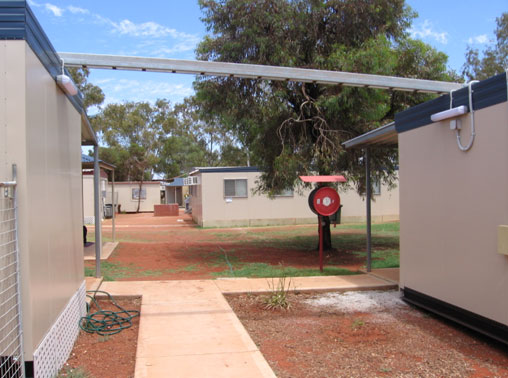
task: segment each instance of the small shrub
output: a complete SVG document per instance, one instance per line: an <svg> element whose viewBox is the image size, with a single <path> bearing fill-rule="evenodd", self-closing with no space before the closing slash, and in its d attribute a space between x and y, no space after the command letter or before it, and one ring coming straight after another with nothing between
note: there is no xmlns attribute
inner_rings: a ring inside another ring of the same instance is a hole
<svg viewBox="0 0 508 378"><path fill-rule="evenodd" d="M291 307L288 298L288 292L291 287L291 277L282 276L278 278L276 283L273 277L268 283L270 288L270 293L265 299L265 309L288 309Z"/></svg>

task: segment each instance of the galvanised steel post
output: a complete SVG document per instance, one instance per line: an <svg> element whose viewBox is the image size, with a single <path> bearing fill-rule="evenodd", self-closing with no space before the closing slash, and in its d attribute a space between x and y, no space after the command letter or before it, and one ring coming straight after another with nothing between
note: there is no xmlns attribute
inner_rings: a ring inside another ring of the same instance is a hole
<svg viewBox="0 0 508 378"><path fill-rule="evenodd" d="M370 160L370 153L369 148L365 148L365 156L366 178L366 197L367 195L366 204L366 225L367 247L367 261L366 266L367 272L371 272L371 249L372 245L371 240L371 200L372 190L371 183Z"/></svg>
<svg viewBox="0 0 508 378"><path fill-rule="evenodd" d="M102 218L100 210L100 186L99 188L100 180L99 153L99 146L94 144L94 205L95 227L95 246L96 268L96 276L97 278L101 277L101 269L100 262L102 245L101 234L101 222Z"/></svg>

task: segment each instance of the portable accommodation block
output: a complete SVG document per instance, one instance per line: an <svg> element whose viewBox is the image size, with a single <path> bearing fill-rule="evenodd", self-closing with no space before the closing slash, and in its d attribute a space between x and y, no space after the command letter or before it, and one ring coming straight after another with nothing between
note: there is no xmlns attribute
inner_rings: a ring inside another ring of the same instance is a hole
<svg viewBox="0 0 508 378"><path fill-rule="evenodd" d="M400 286L405 300L477 330L508 344L508 302L505 297L508 287L508 97L507 73L503 73L483 81L472 83L458 90L411 108L396 115L394 124L379 128L345 143L349 147L369 149L379 145L398 143L399 151L400 223Z"/></svg>
<svg viewBox="0 0 508 378"><path fill-rule="evenodd" d="M204 227L258 226L263 225L283 225L313 223L317 223L317 216L309 210L308 195L312 189L305 189L300 193L296 190L289 190L272 198L265 195L252 193L260 176L260 170L255 167L224 167L218 168L207 167L195 169L185 181L189 186L190 202L193 218L196 223ZM398 220L398 205L399 201L397 188L390 190L382 185L377 193L373 207L374 221L391 221ZM365 221L365 210L364 199L353 190L339 186L339 193L342 205L342 223Z"/></svg>
<svg viewBox="0 0 508 378"><path fill-rule="evenodd" d="M62 63L29 7L26 1L0 1L0 181L12 180L12 165L17 165L17 222L22 318L21 327L27 376L54 377L67 358L79 331L78 320L86 312L84 270L83 261L81 151L82 142L95 144L95 137L84 114L80 96L67 95L57 84L56 76L62 74Z"/></svg>
<svg viewBox="0 0 508 378"><path fill-rule="evenodd" d="M399 172L401 192L400 197L401 220L400 233L401 263L400 282L405 299L463 323L508 343L508 301L506 297L508 286L508 97L506 73L471 85L471 103L468 87L397 114L396 121L399 143L400 168ZM469 112L461 116L436 122L431 121L431 115L460 106L468 107ZM462 130L450 130L457 125L459 120ZM471 149L464 151L458 146L466 147L472 142ZM474 131L470 130L474 121Z"/></svg>

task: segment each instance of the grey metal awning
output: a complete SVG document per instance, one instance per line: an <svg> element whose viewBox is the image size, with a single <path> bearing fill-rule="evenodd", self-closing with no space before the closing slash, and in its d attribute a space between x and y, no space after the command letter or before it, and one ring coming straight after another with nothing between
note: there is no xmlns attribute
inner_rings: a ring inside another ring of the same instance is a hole
<svg viewBox="0 0 508 378"><path fill-rule="evenodd" d="M58 52L59 56L63 59L66 67L79 67L126 70L177 73L212 76L225 76L243 78L304 82L324 84L353 86L427 93L448 93L452 90L461 89L464 84L447 82L388 76L302 68L261 65L207 61L179 60L174 59L142 57Z"/></svg>
<svg viewBox="0 0 508 378"><path fill-rule="evenodd" d="M398 145L398 136L397 132L395 128L395 122L393 122L378 128L370 131L366 133L342 143L346 149L353 148L362 148L366 147L370 145Z"/></svg>
<svg viewBox="0 0 508 378"><path fill-rule="evenodd" d="M97 139L95 133L92 128L88 118L84 110L83 110L81 114L81 145L84 146L93 146L98 144Z"/></svg>

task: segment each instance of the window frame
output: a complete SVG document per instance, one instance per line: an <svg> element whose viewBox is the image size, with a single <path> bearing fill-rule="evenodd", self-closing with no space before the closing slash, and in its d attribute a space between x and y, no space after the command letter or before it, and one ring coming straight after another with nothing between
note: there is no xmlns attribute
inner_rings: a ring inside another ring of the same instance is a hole
<svg viewBox="0 0 508 378"><path fill-rule="evenodd" d="M147 199L147 195L146 188L142 188L141 191L141 198L139 198L139 188L131 188L131 199L132 201L136 201L140 200L142 201ZM136 190L138 194L136 195L135 196L135 192ZM144 197L143 195L144 192Z"/></svg>
<svg viewBox="0 0 508 378"><path fill-rule="evenodd" d="M223 194L224 198L248 198L248 179L246 178L224 178L223 181ZM234 181L235 183L235 194L233 195L227 195L226 192L226 181ZM244 181L245 183L245 195L237 195L237 191L236 182L239 181Z"/></svg>
<svg viewBox="0 0 508 378"><path fill-rule="evenodd" d="M372 195L381 195L381 180L379 179L376 179L372 180Z"/></svg>

